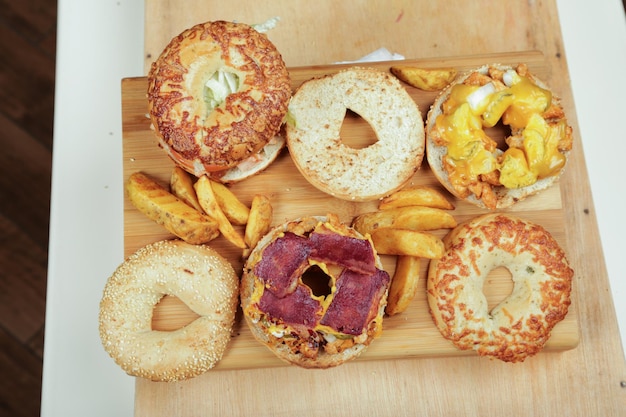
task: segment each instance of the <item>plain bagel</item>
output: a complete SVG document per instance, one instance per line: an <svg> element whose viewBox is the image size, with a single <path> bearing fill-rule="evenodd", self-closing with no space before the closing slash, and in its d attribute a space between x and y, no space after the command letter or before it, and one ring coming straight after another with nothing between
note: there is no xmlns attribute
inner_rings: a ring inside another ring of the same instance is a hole
<svg viewBox="0 0 626 417"><path fill-rule="evenodd" d="M458 226L443 239L447 250L441 259L431 261L428 274L427 297L432 317L441 334L462 350L474 349L478 354L509 362L519 362L539 352L549 338L553 327L565 317L568 311L573 273L563 251L554 238L541 226L509 215L501 214L487 214L475 218ZM511 294L490 311L482 288L490 271L498 267L505 267L510 271L514 284Z"/></svg>
<svg viewBox="0 0 626 417"><path fill-rule="evenodd" d="M155 381L174 381L194 377L214 367L222 357L231 337L238 297L238 279L231 265L209 246L191 245L179 240L166 240L147 245L136 252L120 265L106 283L100 304L99 331L104 348L120 367L130 375L146 378ZM151 327L153 309L164 295L175 295L200 317L186 326L174 331L153 331Z"/></svg>
<svg viewBox="0 0 626 417"><path fill-rule="evenodd" d="M178 165L198 177L207 174L219 180L229 170L226 181L238 181L266 167L276 156L284 144L284 140L277 136L286 113L291 91L289 74L280 54L267 37L249 25L222 21L216 21L195 25L174 37L151 67L148 77L148 96L149 114L160 144Z"/></svg>
<svg viewBox="0 0 626 417"><path fill-rule="evenodd" d="M562 173L572 144L572 129L568 124L560 101L550 90L548 86L532 74L525 65L521 64L514 68L506 65L486 65L457 77L437 98L429 111L426 124L426 150L429 166L439 181L454 195L482 208L499 209L508 207L525 198L549 187L556 182ZM498 143L488 135L485 129L501 124L511 131L502 144Z"/></svg>
<svg viewBox="0 0 626 417"><path fill-rule="evenodd" d="M290 102L286 126L287 145L296 167L309 182L319 189L335 197L346 200L363 201L376 199L389 194L403 186L421 165L424 152L424 135L423 120L418 107L397 79L388 73L371 68L353 67L325 77L308 80L297 89ZM362 149L355 149L343 143L339 133L348 109L353 111L367 121L376 133L378 141Z"/></svg>

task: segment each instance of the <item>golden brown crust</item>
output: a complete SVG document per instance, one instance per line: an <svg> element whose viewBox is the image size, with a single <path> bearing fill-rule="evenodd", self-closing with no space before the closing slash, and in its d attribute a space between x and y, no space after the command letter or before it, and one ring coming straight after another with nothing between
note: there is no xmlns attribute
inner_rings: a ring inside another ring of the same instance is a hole
<svg viewBox="0 0 626 417"><path fill-rule="evenodd" d="M196 176L229 168L256 153L277 134L284 118L291 93L289 74L280 54L267 37L247 25L220 21L199 24L183 32L172 40L152 66L149 75L148 99L150 116L161 145L175 162ZM239 89L227 96L223 103L213 110L207 103L205 95L205 83L219 69L235 74L239 81Z"/></svg>
<svg viewBox="0 0 626 417"><path fill-rule="evenodd" d="M478 354L495 358L508 362L519 362L539 352L549 338L552 328L566 316L570 302L571 283L573 274L563 251L550 234L540 226L509 215L499 214L488 214L476 218L459 226L449 233L444 240L447 250L442 258L431 262L428 275L427 294L432 317L443 336L462 350L475 349ZM511 294L489 312L482 290L483 282L491 270L502 265L511 272L515 285Z"/></svg>
<svg viewBox="0 0 626 417"><path fill-rule="evenodd" d="M103 346L107 352L124 371L131 375L158 381L174 381L194 377L214 367L221 358L230 340L238 298L238 279L232 267L227 261L208 246L191 245L179 240L166 240L147 245L139 250L122 263L106 283L100 304L99 331ZM176 331L152 331L152 315L154 307L165 294L176 296L200 317Z"/></svg>

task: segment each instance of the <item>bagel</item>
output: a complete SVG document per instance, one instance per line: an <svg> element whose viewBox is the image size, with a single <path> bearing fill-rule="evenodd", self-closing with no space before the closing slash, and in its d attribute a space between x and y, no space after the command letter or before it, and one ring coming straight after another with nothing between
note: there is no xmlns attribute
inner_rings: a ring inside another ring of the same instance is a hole
<svg viewBox="0 0 626 417"><path fill-rule="evenodd" d="M428 113L426 125L426 149L428 163L435 176L452 194L482 208L495 209L506 208L525 198L549 187L556 182L562 173L572 146L572 133L559 100L542 81L532 75L524 64L513 67L494 64L484 66L460 76L437 97ZM484 130L501 122L510 129L510 134L502 144L490 137L494 133Z"/></svg>
<svg viewBox="0 0 626 417"><path fill-rule="evenodd" d="M221 359L230 340L238 299L238 279L232 266L209 246L192 245L179 240L166 240L147 245L130 256L119 266L106 283L100 304L99 323L99 333L105 350L127 374L156 381L175 381L194 377L214 367ZM153 309L164 295L174 295L200 316L189 324L175 331L154 331L151 327Z"/></svg>
<svg viewBox="0 0 626 417"><path fill-rule="evenodd" d="M280 53L264 34L258 32L249 25L222 21L216 21L195 25L173 38L152 65L148 75L148 101L149 115L160 145L177 165L198 177L206 174L216 179L232 182L239 181L267 167L277 156L285 141L278 134L284 118L291 93L290 78Z"/></svg>
<svg viewBox="0 0 626 417"><path fill-rule="evenodd" d="M562 249L555 240L543 227L510 215L492 213L477 217L453 229L444 239L446 251L441 259L431 261L428 272L427 296L431 314L437 327L443 336L463 351L474 349L479 355L498 359L507 362L520 362L540 351L550 336L552 328L566 316L569 306L573 272ZM510 271L514 284L511 294L490 311L482 289L489 272L498 267L505 267Z"/></svg>
<svg viewBox="0 0 626 417"><path fill-rule="evenodd" d="M285 130L289 152L298 170L316 188L340 199L359 201L373 200L389 194L403 186L412 176L420 166L423 158L425 137L422 117L418 107L397 79L388 73L371 68L352 67L331 75L306 81L295 92L290 102ZM377 142L361 149L356 149L343 143L339 133L348 109L355 112L368 122L377 135Z"/></svg>
<svg viewBox="0 0 626 417"><path fill-rule="evenodd" d="M280 360L305 368L327 368L340 365L359 356L382 331L382 324L390 277L384 270L371 242L353 229L340 223L333 214L326 217L307 217L288 222L270 231L257 245L251 253L245 265L240 287L241 303L245 319L255 338L270 349Z"/></svg>

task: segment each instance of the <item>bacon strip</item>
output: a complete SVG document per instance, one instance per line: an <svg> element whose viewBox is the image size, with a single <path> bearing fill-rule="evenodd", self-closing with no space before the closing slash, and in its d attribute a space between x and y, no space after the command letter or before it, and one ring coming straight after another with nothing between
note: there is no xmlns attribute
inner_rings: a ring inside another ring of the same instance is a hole
<svg viewBox="0 0 626 417"><path fill-rule="evenodd" d="M330 263L346 267L354 271L366 274L373 274L376 270L374 252L372 246L368 240L361 239L332 233L314 233L309 236L309 240L312 247L310 258L316 260Z"/></svg>
<svg viewBox="0 0 626 417"><path fill-rule="evenodd" d="M281 298L269 291L264 291L259 302L259 307L263 311L273 320L279 320L287 324L294 325L303 325L310 329L315 327L322 313L322 307L319 301L311 298L311 291L306 285L298 285L293 292Z"/></svg>
<svg viewBox="0 0 626 417"><path fill-rule="evenodd" d="M390 278L386 271L378 270L373 274L363 274L345 269L337 281L337 292L320 323L330 327L344 334L357 335L361 334L364 328L377 313L380 299L383 295Z"/></svg>
<svg viewBox="0 0 626 417"><path fill-rule="evenodd" d="M267 314L272 320L281 321L288 325L304 326L309 329L314 329L318 323L329 327L341 333L351 335L360 335L371 320L377 315L380 301L390 280L389 275L376 267L374 250L369 240L316 230L305 237L288 231L265 248L262 258L254 267L254 272L267 286L259 302L259 308ZM335 294L324 316L321 301L312 298L312 290L304 284L299 284L299 278L309 265L309 259L344 268L337 280Z"/></svg>
<svg viewBox="0 0 626 417"><path fill-rule="evenodd" d="M264 281L270 291L280 298L284 297L295 290L298 278L303 272L308 265L307 260L311 251L307 238L297 235L293 233L287 232L283 237L276 239L269 245L265 248L261 260L255 265L254 270L255 275Z"/></svg>

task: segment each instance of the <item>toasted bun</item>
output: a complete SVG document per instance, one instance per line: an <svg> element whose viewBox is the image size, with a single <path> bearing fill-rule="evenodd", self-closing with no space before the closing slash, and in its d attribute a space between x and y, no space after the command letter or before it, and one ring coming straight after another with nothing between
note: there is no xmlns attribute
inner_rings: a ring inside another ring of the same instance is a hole
<svg viewBox="0 0 626 417"><path fill-rule="evenodd" d="M338 226L336 219L323 216L316 216L298 219L286 223L275 228L262 238L251 253L245 265L240 287L240 297L245 319L252 333L257 340L269 348L278 358L291 364L306 368L327 368L336 366L359 356L375 338L379 336L382 329L382 322L387 299L387 287L376 306L371 307L377 311L368 324L368 330L357 336L353 345L345 349L332 353L321 348L315 357L306 356L302 351L292 347L281 337L276 337L264 324L265 320L260 320L255 305L254 297L258 297L259 288L263 288L264 284L254 273L255 265L260 262L264 251L268 246L287 231L291 231L299 235L304 235L312 231L319 223L331 222L332 228L340 234L365 239L355 230L344 225ZM382 264L379 258L375 253L376 268L382 269Z"/></svg>
<svg viewBox="0 0 626 417"><path fill-rule="evenodd" d="M448 173L445 169L443 159L447 152L447 147L437 145L434 139L433 130L437 117L443 112L442 107L444 103L450 96L453 87L458 84L462 84L472 73L488 74L490 68L495 68L501 71L506 71L514 68L510 66L494 64L484 66L461 75L440 93L429 110L426 123L426 151L428 163L433 173L445 188L458 198L465 200L481 208L500 209L507 208L531 195L535 194L552 186L559 178L563 172L562 168L557 174L541 179L530 185L518 188L507 188L503 186L492 186L496 199L496 205L491 207L485 201L474 194L462 195L450 182ZM550 90L544 82L531 75L533 82L543 89ZM552 104L560 106L559 98L552 94ZM496 149L495 153L498 157L504 152L500 149ZM560 152L567 158L570 151ZM512 134L519 134L519 132L512 132Z"/></svg>
<svg viewBox="0 0 626 417"><path fill-rule="evenodd" d="M289 117L286 125L287 143L292 158L297 168L310 183L319 189L340 199L360 201L371 200L387 195L400 188L408 181L420 166L424 155L424 136L423 121L418 107L397 79L388 73L374 69L354 67L326 77L310 80L302 84L294 95L289 106ZM364 149L355 149L342 143L340 136L340 131L347 109L352 110L368 122L376 133L378 141Z"/></svg>
<svg viewBox="0 0 626 417"><path fill-rule="evenodd" d="M150 117L161 146L180 167L197 176L232 168L257 153L278 133L286 113L291 91L289 74L280 54L266 36L247 25L220 21L199 24L183 32L172 40L152 66L149 74L148 101Z"/></svg>

